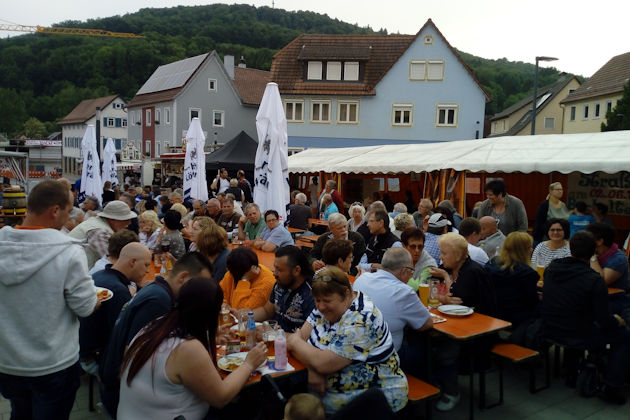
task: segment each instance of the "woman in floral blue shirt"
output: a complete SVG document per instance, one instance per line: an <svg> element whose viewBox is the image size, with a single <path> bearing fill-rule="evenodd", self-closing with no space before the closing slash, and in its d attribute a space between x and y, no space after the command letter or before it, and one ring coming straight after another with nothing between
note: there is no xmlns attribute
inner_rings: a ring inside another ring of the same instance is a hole
<svg viewBox="0 0 630 420"><path fill-rule="evenodd" d="M408 387L405 375L400 368L399 357L395 351L391 335L380 311L374 305L371 299L362 293L353 291L345 273L336 267L328 267L315 274L312 285L312 293L315 299L316 307L300 330L288 337L288 346L294 356L308 367L310 387L321 394L327 414L333 413L369 388L378 388L384 393L392 409L397 412L407 404Z"/></svg>

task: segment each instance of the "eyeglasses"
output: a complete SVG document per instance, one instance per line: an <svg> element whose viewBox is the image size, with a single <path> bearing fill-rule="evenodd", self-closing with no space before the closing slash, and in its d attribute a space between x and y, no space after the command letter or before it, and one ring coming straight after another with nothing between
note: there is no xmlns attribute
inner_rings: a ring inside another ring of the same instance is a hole
<svg viewBox="0 0 630 420"><path fill-rule="evenodd" d="M415 271L414 267L405 266L404 268L413 273Z"/></svg>
<svg viewBox="0 0 630 420"><path fill-rule="evenodd" d="M325 274L317 273L313 279L313 282L320 281L327 283L330 282L335 282L343 286L349 287L349 282L346 277L345 281L342 280L332 276L328 274Z"/></svg>
<svg viewBox="0 0 630 420"><path fill-rule="evenodd" d="M558 229L549 229L549 232L564 232L564 230L560 228Z"/></svg>
<svg viewBox="0 0 630 420"><path fill-rule="evenodd" d="M422 250L424 248L424 244L419 245L413 244L407 244L409 245L404 245L408 248L416 250Z"/></svg>

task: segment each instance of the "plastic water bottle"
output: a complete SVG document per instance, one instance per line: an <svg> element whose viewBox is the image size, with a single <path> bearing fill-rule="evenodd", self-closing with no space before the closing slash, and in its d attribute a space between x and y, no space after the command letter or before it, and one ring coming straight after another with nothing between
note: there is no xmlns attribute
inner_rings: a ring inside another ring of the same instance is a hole
<svg viewBox="0 0 630 420"><path fill-rule="evenodd" d="M287 348L286 337L284 331L280 329L276 333L276 337L274 342L275 350L275 359L274 366L276 370L283 370L287 368L288 359L287 358Z"/></svg>
<svg viewBox="0 0 630 420"><path fill-rule="evenodd" d="M246 346L247 350L251 350L256 344L256 331L255 320L253 311L248 311L248 320L246 336Z"/></svg>

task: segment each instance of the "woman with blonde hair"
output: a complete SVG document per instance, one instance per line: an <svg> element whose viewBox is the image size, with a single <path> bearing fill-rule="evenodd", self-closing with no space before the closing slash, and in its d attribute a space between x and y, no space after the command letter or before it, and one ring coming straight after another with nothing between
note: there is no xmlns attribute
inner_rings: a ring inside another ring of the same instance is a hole
<svg viewBox="0 0 630 420"><path fill-rule="evenodd" d="M569 215L569 211L565 203L561 201L563 194L563 185L559 182L554 182L549 185L549 192L545 200L538 205L533 232L534 242L534 246L546 239L546 234L545 227L548 220L556 218L568 220Z"/></svg>
<svg viewBox="0 0 630 420"><path fill-rule="evenodd" d="M512 232L506 238L499 255L486 264L486 269L497 299L497 317L512 323L515 333L511 340L519 341L521 325L528 325L530 320L536 318L538 305L537 282L539 278L538 274L532 266L530 261L533 241L531 236L524 232Z"/></svg>
<svg viewBox="0 0 630 420"><path fill-rule="evenodd" d="M192 221L191 225L189 232L191 241L188 252L197 251L198 247L197 243L199 234L202 230L216 224L210 217L206 216L196 216Z"/></svg>
<svg viewBox="0 0 630 420"><path fill-rule="evenodd" d="M202 229L196 236L196 246L199 252L208 258L211 262L213 266L213 278L219 281L224 277L227 269L226 264L227 257L230 252L228 248L228 237L226 232L223 228L212 222ZM206 219L206 217L201 217L198 219ZM195 220L196 224L199 221Z"/></svg>
<svg viewBox="0 0 630 420"><path fill-rule="evenodd" d="M156 249L159 234L163 226L161 224L155 211L149 210L141 213L138 217L140 242L148 248L151 249Z"/></svg>

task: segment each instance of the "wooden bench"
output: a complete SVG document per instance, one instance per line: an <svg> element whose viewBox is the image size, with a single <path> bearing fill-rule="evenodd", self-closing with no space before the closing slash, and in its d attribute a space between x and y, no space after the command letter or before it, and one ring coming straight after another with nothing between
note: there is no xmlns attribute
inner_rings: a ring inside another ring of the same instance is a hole
<svg viewBox="0 0 630 420"><path fill-rule="evenodd" d="M504 342L498 342L491 350L492 355L501 360L506 360L516 364L527 363L529 371L529 387L530 393L535 393L541 390L548 388L550 383L550 376L548 366L548 359L546 362L546 380L544 386L536 388L536 361L541 357L539 352L516 344ZM503 384L503 367L501 363L498 363L499 371L499 397L498 402L490 405L485 404L485 398L482 399L483 403L481 408L489 408L503 404L504 389ZM482 381L484 374L482 371L480 378ZM485 387L480 391L485 395Z"/></svg>
<svg viewBox="0 0 630 420"><path fill-rule="evenodd" d="M408 396L409 403L415 403L426 400L426 418L431 420L432 414L432 404L428 401L440 395L440 389L417 378L405 372L407 378L409 391Z"/></svg>

